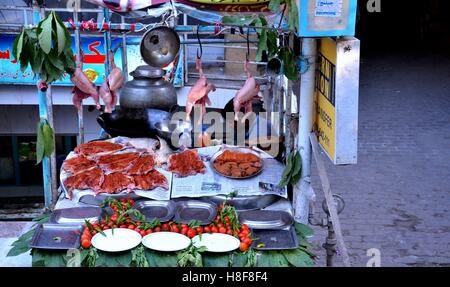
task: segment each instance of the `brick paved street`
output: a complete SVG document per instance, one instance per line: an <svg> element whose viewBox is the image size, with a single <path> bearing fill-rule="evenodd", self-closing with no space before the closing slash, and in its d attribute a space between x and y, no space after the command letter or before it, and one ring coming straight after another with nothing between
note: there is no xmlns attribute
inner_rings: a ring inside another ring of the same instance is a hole
<svg viewBox="0 0 450 287"><path fill-rule="evenodd" d="M368 248L378 248L381 252L381 266L450 266L450 59L438 56L417 57L413 55L403 56L388 55L362 59L361 70L359 120L359 145L358 164L350 166L333 166L327 161L327 169L333 192L343 195L346 202L346 208L340 216L343 231L353 266L365 266L369 258L366 254ZM316 235L314 239L315 248L320 257L318 265L325 266L324 250L319 246L325 239L326 233L324 229L315 227ZM323 198L317 173L313 165L313 185L320 204ZM324 215L320 205L316 204L316 214ZM336 264L342 266L342 259L337 257Z"/></svg>

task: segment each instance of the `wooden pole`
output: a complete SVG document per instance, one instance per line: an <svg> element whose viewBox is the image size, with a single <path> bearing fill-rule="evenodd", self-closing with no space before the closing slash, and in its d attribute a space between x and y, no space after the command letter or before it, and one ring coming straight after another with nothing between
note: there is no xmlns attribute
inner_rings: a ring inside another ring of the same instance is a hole
<svg viewBox="0 0 450 287"><path fill-rule="evenodd" d="M322 158L319 153L319 145L317 139L316 133L310 133L310 140L316 164L322 187L325 197L326 202L333 226L337 241L337 244L342 255L343 261L345 267L349 267L351 266L347 248L346 248L342 233L339 219L334 199L332 194L331 189L330 183L327 175L324 162Z"/></svg>

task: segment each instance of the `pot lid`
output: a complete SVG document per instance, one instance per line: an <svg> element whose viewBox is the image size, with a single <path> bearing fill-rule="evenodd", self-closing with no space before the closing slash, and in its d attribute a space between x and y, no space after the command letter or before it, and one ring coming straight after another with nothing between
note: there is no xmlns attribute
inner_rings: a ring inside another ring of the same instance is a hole
<svg viewBox="0 0 450 287"><path fill-rule="evenodd" d="M172 29L168 27L164 26L156 26L150 30L145 33L141 41L140 48L140 52L143 59L147 64L154 66L162 67L172 62L178 54L180 47L180 40L178 34Z"/></svg>
<svg viewBox="0 0 450 287"><path fill-rule="evenodd" d="M143 66L138 66L135 71L134 71L129 74L135 78L161 78L163 75L163 71L161 68L149 66L150 65L141 65Z"/></svg>

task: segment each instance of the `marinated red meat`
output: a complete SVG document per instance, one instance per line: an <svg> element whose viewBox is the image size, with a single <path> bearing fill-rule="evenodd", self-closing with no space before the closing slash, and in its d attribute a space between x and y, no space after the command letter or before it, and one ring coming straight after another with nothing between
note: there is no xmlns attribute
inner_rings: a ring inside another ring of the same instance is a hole
<svg viewBox="0 0 450 287"><path fill-rule="evenodd" d="M127 174L132 175L141 175L146 174L150 171L154 169L153 168L155 164L155 160L153 155L144 155L137 159L130 167L127 171Z"/></svg>
<svg viewBox="0 0 450 287"><path fill-rule="evenodd" d="M74 152L83 155L87 157L94 155L101 154L110 153L118 151L124 148L124 146L119 144L109 142L105 141L94 141L87 143L81 144L75 148Z"/></svg>
<svg viewBox="0 0 450 287"><path fill-rule="evenodd" d="M128 169L133 163L135 161L139 158L139 153L133 152L129 152L125 153L115 154L104 155L97 158L97 162L100 167L107 173L112 173L120 171L124 171Z"/></svg>
<svg viewBox="0 0 450 287"><path fill-rule="evenodd" d="M203 162L199 156L196 150L186 150L182 152L170 155L168 159L168 170L178 175L183 177L197 174L198 173L203 173L207 170Z"/></svg>
<svg viewBox="0 0 450 287"><path fill-rule="evenodd" d="M74 174L91 169L97 166L96 162L92 160L90 160L85 157L81 155L68 159L65 160L63 165L63 169L68 172Z"/></svg>
<svg viewBox="0 0 450 287"><path fill-rule="evenodd" d="M72 176L68 177L64 182L64 184L69 193L70 198L72 194L71 191L75 189L91 189L95 191L98 191L104 180L104 175L103 171L99 168L92 168L94 169L84 171Z"/></svg>
<svg viewBox="0 0 450 287"><path fill-rule="evenodd" d="M134 183L135 188L143 190L149 190L153 189L157 187L161 187L167 190L169 187L167 179L163 174L156 170L153 170L148 173L143 175L138 175L132 176Z"/></svg>
<svg viewBox="0 0 450 287"><path fill-rule="evenodd" d="M104 176L104 180L100 188L96 193L107 193L111 194L118 193L125 189L132 189L133 187L133 179L128 176L122 173L112 173Z"/></svg>

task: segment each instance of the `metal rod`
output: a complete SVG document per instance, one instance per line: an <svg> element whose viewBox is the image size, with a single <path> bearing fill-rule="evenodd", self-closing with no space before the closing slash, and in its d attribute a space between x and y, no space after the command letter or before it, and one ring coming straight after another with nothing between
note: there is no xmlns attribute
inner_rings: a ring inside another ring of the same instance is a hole
<svg viewBox="0 0 450 287"><path fill-rule="evenodd" d="M111 33L110 31L106 31L104 34L104 43L106 60L105 61L105 74L106 78L108 76L110 72L109 57L109 52L111 49ZM109 21L109 11L107 8L103 8L103 12L104 20L107 24Z"/></svg>
<svg viewBox="0 0 450 287"><path fill-rule="evenodd" d="M228 76L224 75L210 74L205 74L205 76L209 79L227 80L234 81L244 81L247 79L244 77ZM193 77L198 78L200 74L196 73L188 73L188 75ZM254 76L255 79L258 80L266 80L266 78L264 77L258 77Z"/></svg>
<svg viewBox="0 0 450 287"><path fill-rule="evenodd" d="M122 67L124 82L127 82L128 80L128 67L127 48L126 50L127 45L126 40L127 42L127 36L125 32L122 35L122 50L121 48L122 54ZM125 17L122 16L121 19L123 24L125 24Z"/></svg>
<svg viewBox="0 0 450 287"><path fill-rule="evenodd" d="M52 202L51 207L53 209L57 201L58 194L57 193L57 179L56 156L56 148L53 153L52 153L50 157L51 177ZM53 146L56 147L55 136L56 138L56 132L54 123L53 110L53 105L52 92L51 85L49 85L49 86L46 93L46 100L48 115L48 121L50 126L53 127L55 137L53 139Z"/></svg>
<svg viewBox="0 0 450 287"><path fill-rule="evenodd" d="M52 201L51 178L51 173L50 160L48 157L44 157L42 161L43 177L44 199L46 209L50 209ZM38 89L39 109L39 115L40 119L48 119L47 102L46 92ZM39 24L41 17L41 13L44 13L44 11L40 9L40 7L36 5L33 5L33 24ZM38 80L40 77L38 74Z"/></svg>
<svg viewBox="0 0 450 287"><path fill-rule="evenodd" d="M317 49L316 44L316 39L310 38L303 38L302 45L302 56L309 60L310 65L307 71L301 75L300 84L300 100L299 121L298 144L298 150L301 156L302 164L301 175L301 179L294 187L294 196L293 200L295 212L295 219L301 223L307 224L308 220L309 199L308 195L311 191L310 183L311 167L311 146L309 136L312 130L313 101L315 84L315 73Z"/></svg>
<svg viewBox="0 0 450 287"><path fill-rule="evenodd" d="M83 105L81 102L81 107L78 111L77 109L78 121L78 144L80 144L84 143L85 139L84 132L84 116ZM75 29L77 30L74 30L76 61L77 65L80 64L82 65L81 52L81 39L79 29ZM73 11L73 15L74 21L78 22L78 12L75 8Z"/></svg>
<svg viewBox="0 0 450 287"><path fill-rule="evenodd" d="M205 59L201 62L211 62L228 63L243 64L243 61L228 60L216 59ZM260 62L250 61L249 64L260 65L267 65L267 63L265 62ZM189 61L187 62L193 63L193 61Z"/></svg>

